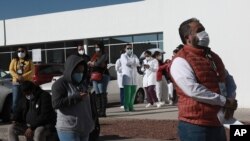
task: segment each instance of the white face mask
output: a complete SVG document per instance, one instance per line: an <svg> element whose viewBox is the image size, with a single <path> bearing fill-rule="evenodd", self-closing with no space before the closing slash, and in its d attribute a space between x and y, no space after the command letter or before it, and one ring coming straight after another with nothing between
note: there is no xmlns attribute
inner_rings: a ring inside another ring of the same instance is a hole
<svg viewBox="0 0 250 141"><path fill-rule="evenodd" d="M19 58L24 58L25 57L25 53L19 52L18 55Z"/></svg>
<svg viewBox="0 0 250 141"><path fill-rule="evenodd" d="M145 57L145 58L148 62L151 58L152 57Z"/></svg>
<svg viewBox="0 0 250 141"><path fill-rule="evenodd" d="M98 52L100 51L100 48L95 48L95 51Z"/></svg>
<svg viewBox="0 0 250 141"><path fill-rule="evenodd" d="M210 39L209 41L209 36L207 32L206 31L202 31L202 32L197 33L198 42L197 45L205 47L208 47L209 43Z"/></svg>
<svg viewBox="0 0 250 141"><path fill-rule="evenodd" d="M157 58L158 60L162 60L162 56L158 56Z"/></svg>
<svg viewBox="0 0 250 141"><path fill-rule="evenodd" d="M130 49L131 50L126 50L126 53L129 55L131 55L133 51Z"/></svg>
<svg viewBox="0 0 250 141"><path fill-rule="evenodd" d="M81 55L85 54L84 53L84 50L80 50L77 52Z"/></svg>

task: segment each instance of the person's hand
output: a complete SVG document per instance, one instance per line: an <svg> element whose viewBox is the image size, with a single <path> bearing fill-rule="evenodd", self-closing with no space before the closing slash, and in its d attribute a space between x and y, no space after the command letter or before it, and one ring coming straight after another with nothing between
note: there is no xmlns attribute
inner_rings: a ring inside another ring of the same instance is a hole
<svg viewBox="0 0 250 141"><path fill-rule="evenodd" d="M33 138L33 132L31 128L27 128L24 134L26 137L26 138L31 139Z"/></svg>
<svg viewBox="0 0 250 141"><path fill-rule="evenodd" d="M228 98L227 97L226 102L224 106L225 108L233 110L236 110L238 105L237 102L237 100L232 98Z"/></svg>
<svg viewBox="0 0 250 141"><path fill-rule="evenodd" d="M151 67L147 64L144 64L144 68L147 69Z"/></svg>
<svg viewBox="0 0 250 141"><path fill-rule="evenodd" d="M80 95L82 99L88 95L88 93L84 92L80 92Z"/></svg>
<svg viewBox="0 0 250 141"><path fill-rule="evenodd" d="M95 62L91 62L91 61L87 64L91 67L93 67Z"/></svg>
<svg viewBox="0 0 250 141"><path fill-rule="evenodd" d="M235 110L230 109L226 108L224 110L224 118L227 119L233 118L234 112Z"/></svg>
<svg viewBox="0 0 250 141"><path fill-rule="evenodd" d="M17 78L19 82L22 82L24 79L22 75L18 75L18 78Z"/></svg>
<svg viewBox="0 0 250 141"><path fill-rule="evenodd" d="M91 61L89 61L88 60L87 65L90 65L91 63Z"/></svg>
<svg viewBox="0 0 250 141"><path fill-rule="evenodd" d="M12 121L12 124L16 125L18 123L16 121Z"/></svg>

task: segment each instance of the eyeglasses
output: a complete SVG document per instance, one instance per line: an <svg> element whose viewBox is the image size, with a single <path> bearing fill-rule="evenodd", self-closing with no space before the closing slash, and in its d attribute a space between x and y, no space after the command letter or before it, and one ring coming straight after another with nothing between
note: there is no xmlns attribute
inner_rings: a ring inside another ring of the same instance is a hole
<svg viewBox="0 0 250 141"><path fill-rule="evenodd" d="M24 50L18 50L18 53L22 52L23 54L24 52Z"/></svg>
<svg viewBox="0 0 250 141"><path fill-rule="evenodd" d="M83 48L79 48L78 50L85 50Z"/></svg>
<svg viewBox="0 0 250 141"><path fill-rule="evenodd" d="M127 50L132 50L132 48L127 48Z"/></svg>

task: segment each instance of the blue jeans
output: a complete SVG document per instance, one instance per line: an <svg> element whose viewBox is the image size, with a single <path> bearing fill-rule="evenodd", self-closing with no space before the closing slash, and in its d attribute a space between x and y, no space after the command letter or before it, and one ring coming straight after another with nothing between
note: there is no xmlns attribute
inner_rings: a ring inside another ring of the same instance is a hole
<svg viewBox="0 0 250 141"><path fill-rule="evenodd" d="M103 74L103 76L102 80L98 81L93 81L93 87L95 91L96 94L106 93L109 80L110 80L110 76L105 74Z"/></svg>
<svg viewBox="0 0 250 141"><path fill-rule="evenodd" d="M20 87L22 86L18 85L13 85L12 88L12 110L13 114L15 111L16 113L17 105L18 104L20 100L22 95L21 92Z"/></svg>
<svg viewBox="0 0 250 141"><path fill-rule="evenodd" d="M57 131L58 135L60 141L88 141L89 137L89 135L85 136L84 136L79 133L78 133L71 131Z"/></svg>
<svg viewBox="0 0 250 141"><path fill-rule="evenodd" d="M225 130L223 126L216 127L214 126L201 126L189 123L183 121L179 121L178 130L179 137L181 141L227 141L226 136Z"/></svg>

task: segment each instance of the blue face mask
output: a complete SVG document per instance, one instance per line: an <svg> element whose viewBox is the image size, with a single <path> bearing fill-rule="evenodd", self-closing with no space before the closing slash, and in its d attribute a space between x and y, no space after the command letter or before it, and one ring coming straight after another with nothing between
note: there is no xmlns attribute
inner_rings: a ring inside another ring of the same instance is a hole
<svg viewBox="0 0 250 141"><path fill-rule="evenodd" d="M83 77L83 73L73 73L72 77L74 81L75 80L78 84L79 83L82 81Z"/></svg>

